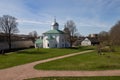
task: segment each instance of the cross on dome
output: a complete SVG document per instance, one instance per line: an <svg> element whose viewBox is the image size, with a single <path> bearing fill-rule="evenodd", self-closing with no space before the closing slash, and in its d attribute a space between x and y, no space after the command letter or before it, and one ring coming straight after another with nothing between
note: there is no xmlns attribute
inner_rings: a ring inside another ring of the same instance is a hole
<svg viewBox="0 0 120 80"><path fill-rule="evenodd" d="M56 22L56 17L54 15L54 22Z"/></svg>

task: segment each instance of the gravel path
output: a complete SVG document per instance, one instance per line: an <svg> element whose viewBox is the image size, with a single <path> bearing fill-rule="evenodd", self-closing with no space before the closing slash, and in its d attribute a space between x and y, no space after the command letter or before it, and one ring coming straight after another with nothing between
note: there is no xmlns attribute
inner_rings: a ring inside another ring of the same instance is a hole
<svg viewBox="0 0 120 80"><path fill-rule="evenodd" d="M58 76L120 76L120 70L114 70L98 71L48 71L36 70L33 68L36 64L43 63L55 60L64 58L76 55L85 53L94 51L92 50L87 50L89 51L85 51L77 53L70 54L62 56L57 57L44 60L34 62L18 66L12 67L13 68L4 69L0 70L0 80L21 80L29 78L39 77L43 77Z"/></svg>

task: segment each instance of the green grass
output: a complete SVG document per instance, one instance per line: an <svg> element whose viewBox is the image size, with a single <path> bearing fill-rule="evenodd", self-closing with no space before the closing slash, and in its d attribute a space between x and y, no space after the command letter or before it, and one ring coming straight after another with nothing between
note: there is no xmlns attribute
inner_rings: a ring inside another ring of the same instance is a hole
<svg viewBox="0 0 120 80"><path fill-rule="evenodd" d="M39 78L25 79L26 80L120 80L120 76L115 76L117 77L113 76L107 77L109 76L103 77L104 76L100 77L49 77Z"/></svg>
<svg viewBox="0 0 120 80"><path fill-rule="evenodd" d="M69 49L29 49L22 51L14 52L10 53L12 54L0 55L0 69L6 68L14 66L23 64L32 62L36 61L50 58L58 56L63 56L61 55L69 54L75 52L84 51L82 50L94 49L91 47L82 47L78 49L75 48L71 49L67 48Z"/></svg>
<svg viewBox="0 0 120 80"><path fill-rule="evenodd" d="M104 53L104 55L98 55L96 52L96 51L88 53L78 55L62 59L53 61L40 64L39 64L33 67L37 69L48 70L103 70L116 69L120 69L120 54L119 50L116 52L112 52Z"/></svg>

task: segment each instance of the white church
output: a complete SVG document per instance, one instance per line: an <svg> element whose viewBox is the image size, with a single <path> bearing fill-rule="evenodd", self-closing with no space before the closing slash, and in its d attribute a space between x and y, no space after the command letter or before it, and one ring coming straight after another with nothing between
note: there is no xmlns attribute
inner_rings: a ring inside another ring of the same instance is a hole
<svg viewBox="0 0 120 80"><path fill-rule="evenodd" d="M70 47L70 44L67 40L65 36L66 35L63 31L59 30L59 25L56 21L56 19L54 19L54 21L51 26L51 30L47 31L48 32L43 33L43 37L41 40L41 38L36 40L35 43L35 48L63 48Z"/></svg>

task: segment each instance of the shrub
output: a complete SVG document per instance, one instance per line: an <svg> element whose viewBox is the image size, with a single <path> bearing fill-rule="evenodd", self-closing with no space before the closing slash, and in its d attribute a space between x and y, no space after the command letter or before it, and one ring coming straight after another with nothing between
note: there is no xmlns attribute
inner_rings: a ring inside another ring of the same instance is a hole
<svg viewBox="0 0 120 80"><path fill-rule="evenodd" d="M101 48L101 52L114 52L115 50L109 46L106 46Z"/></svg>

